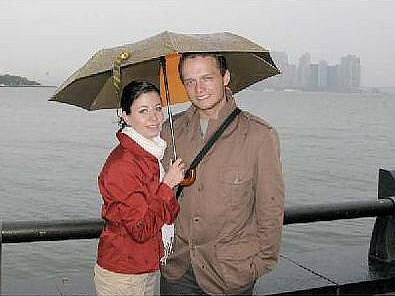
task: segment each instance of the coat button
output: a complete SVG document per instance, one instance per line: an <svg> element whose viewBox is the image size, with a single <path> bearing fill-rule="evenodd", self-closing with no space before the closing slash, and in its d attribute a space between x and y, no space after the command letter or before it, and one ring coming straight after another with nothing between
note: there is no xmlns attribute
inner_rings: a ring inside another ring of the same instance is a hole
<svg viewBox="0 0 395 296"><path fill-rule="evenodd" d="M193 220L196 224L197 223L200 221L200 218L198 217L194 217Z"/></svg>
<svg viewBox="0 0 395 296"><path fill-rule="evenodd" d="M197 189L199 192L203 190L204 187L203 184L199 184Z"/></svg>

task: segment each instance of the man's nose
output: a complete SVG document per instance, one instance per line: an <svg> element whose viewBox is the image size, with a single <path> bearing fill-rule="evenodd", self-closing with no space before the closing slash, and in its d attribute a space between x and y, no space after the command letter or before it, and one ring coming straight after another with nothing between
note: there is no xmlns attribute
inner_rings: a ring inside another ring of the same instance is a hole
<svg viewBox="0 0 395 296"><path fill-rule="evenodd" d="M199 93L203 91L204 90L204 86L202 82L198 80L197 81L195 87L196 92Z"/></svg>

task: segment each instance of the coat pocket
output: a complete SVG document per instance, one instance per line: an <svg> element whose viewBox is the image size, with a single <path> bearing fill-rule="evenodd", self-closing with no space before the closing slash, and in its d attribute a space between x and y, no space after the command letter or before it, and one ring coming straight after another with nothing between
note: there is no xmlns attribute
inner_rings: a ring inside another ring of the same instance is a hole
<svg viewBox="0 0 395 296"><path fill-rule="evenodd" d="M221 271L223 279L224 279L229 290L238 291L251 285L255 279L255 269L253 263L253 258L257 253L258 247L255 242L247 241L241 242L217 243L216 248L216 253L217 261Z"/></svg>
<svg viewBox="0 0 395 296"><path fill-rule="evenodd" d="M253 194L253 187L252 183L253 175L251 169L241 166L224 166L221 171L221 182L223 186L223 191L226 196L226 198L230 199L233 208L241 206L245 206L251 201Z"/></svg>

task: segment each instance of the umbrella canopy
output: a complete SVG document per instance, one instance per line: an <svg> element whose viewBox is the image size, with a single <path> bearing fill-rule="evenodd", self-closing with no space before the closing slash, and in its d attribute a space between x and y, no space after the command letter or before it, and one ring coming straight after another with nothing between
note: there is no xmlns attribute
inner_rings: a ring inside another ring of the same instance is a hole
<svg viewBox="0 0 395 296"><path fill-rule="evenodd" d="M128 58L122 61L120 66L121 74L121 88L133 80L147 80L160 87L162 101L164 97L164 85L163 72L161 68L161 58L166 58L166 72L171 100L171 104L188 101L187 96L178 75L179 53L196 52L208 52L219 53L225 56L231 75L230 89L235 93L257 82L280 73L271 58L268 50L245 38L231 33L197 34L178 34L166 31L149 38L134 43L112 48L100 50L89 59L86 64L70 76L56 91L50 100L78 106L88 110L119 108L120 104L117 92L113 85L112 77L113 63L121 53L128 53Z"/></svg>

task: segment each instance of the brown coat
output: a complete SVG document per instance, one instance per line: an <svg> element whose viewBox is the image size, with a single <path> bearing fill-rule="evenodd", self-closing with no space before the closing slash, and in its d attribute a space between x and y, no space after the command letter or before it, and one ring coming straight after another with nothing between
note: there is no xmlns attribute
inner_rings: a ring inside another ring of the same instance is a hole
<svg viewBox="0 0 395 296"><path fill-rule="evenodd" d="M162 271L165 277L171 280L180 278L191 264L200 287L208 293L217 294L234 293L249 286L258 278L273 268L278 259L284 211L284 190L277 132L269 124L243 110L230 125L198 166L196 182L191 186L184 188L183 195L180 199L180 213L176 221L176 235L174 251ZM236 106L233 98L228 98L226 105L221 109L218 120L210 120L206 136L201 138L199 115L195 107L191 106L187 111L175 116L174 123L178 156L189 164L211 135ZM171 143L168 124L165 124L162 135L167 142ZM170 144L166 152L165 164L172 155L172 145Z"/></svg>

